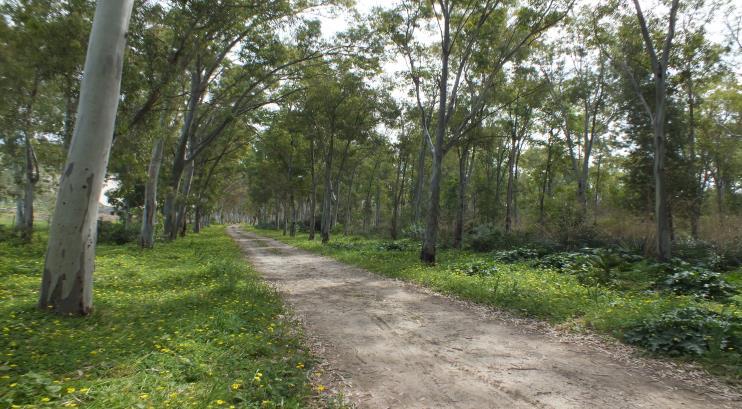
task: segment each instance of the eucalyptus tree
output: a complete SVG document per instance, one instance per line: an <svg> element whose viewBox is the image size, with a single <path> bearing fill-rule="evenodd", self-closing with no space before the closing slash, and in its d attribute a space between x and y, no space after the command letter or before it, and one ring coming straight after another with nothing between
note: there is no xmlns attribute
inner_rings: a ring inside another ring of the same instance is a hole
<svg viewBox="0 0 742 409"><path fill-rule="evenodd" d="M312 22L301 25L301 29L297 30L291 43L287 44L278 29L289 19L302 11L301 6L318 3L297 3L287 0L282 2L262 4L258 7L237 8L246 15L235 13L228 7L222 11L226 16L215 42L208 36L196 43L202 43L190 68L190 78L189 95L171 169L164 209L166 237L173 239L183 215L183 204L190 191L189 183L193 162L202 151L221 136L225 130L234 125L236 119L267 105L279 102L297 90L279 86L283 82L296 80L303 64L321 57L324 51L320 46L318 26ZM228 56L235 56L235 61L230 60Z"/></svg>
<svg viewBox="0 0 742 409"><path fill-rule="evenodd" d="M576 197L579 207L579 222L587 220L588 202L588 187L593 148L599 142L599 138L607 131L618 111L610 108L611 87L610 68L596 46L591 43L592 38L587 27L589 21L586 17L577 15L566 30L566 36L558 41L563 45L553 44L548 45L546 64L541 65L541 70L549 83L549 92L552 102L548 113L556 118L568 152L573 178L576 184ZM558 54L551 54L556 50Z"/></svg>
<svg viewBox="0 0 742 409"><path fill-rule="evenodd" d="M632 0L635 13L647 57L649 61L654 85L654 100L651 104L641 87L639 81L623 58L618 56L618 62L623 69L622 71L629 79L637 98L640 102L653 128L654 166L653 165L655 200L655 243L657 258L661 260L665 260L671 257L672 247L670 210L668 200L665 169L666 155L666 138L665 131L667 108L667 87L670 58L678 12L680 4L679 0L672 0L666 20L667 28L663 34L660 44L656 44L648 22L638 0Z"/></svg>
<svg viewBox="0 0 742 409"><path fill-rule="evenodd" d="M58 313L87 315L92 310L92 276L94 267L98 204L106 172L107 163L113 137L115 116L118 104L127 30L133 4L133 0L110 1L98 1L92 27L81 88L78 118L60 184L53 220L50 226L48 245L39 301L39 308L52 310Z"/></svg>
<svg viewBox="0 0 742 409"><path fill-rule="evenodd" d="M34 148L35 144L36 115L39 99L44 97L42 80L49 77L41 64L43 56L39 51L47 37L44 32L49 26L53 11L50 5L37 2L27 5L12 3L2 5L2 13L12 24L5 29L4 44L8 57L3 63L0 76L6 79L4 97L6 101L4 141L3 145L6 157L13 170L13 178L16 185L16 216L15 227L26 242L31 240L34 222L34 200L35 186L39 179L39 170L38 159Z"/></svg>
<svg viewBox="0 0 742 409"><path fill-rule="evenodd" d="M572 2L546 1L531 1L516 5L496 0L477 2L442 0L431 3L409 0L391 12L379 12L379 26L406 60L423 131L432 155L430 186L430 199L424 238L420 258L425 263L435 263L440 212L442 166L445 155L471 130L492 113L491 97L498 91L496 86L501 78L502 67L527 48L544 32L562 19ZM435 28L427 34L437 35L436 47L439 57L432 67L424 70L419 66L420 56L431 48L421 42L418 30L431 26ZM435 81L435 108L430 107L424 92L425 71L434 72L430 79ZM465 108L459 107L466 80L473 82L470 101ZM481 74L481 78L475 78L474 73Z"/></svg>
<svg viewBox="0 0 742 409"><path fill-rule="evenodd" d="M729 70L722 62L722 58L725 52L725 47L708 40L705 29L708 19L697 20L689 16L682 19L678 34L677 43L678 52L673 54L671 58L675 59L674 65L680 68L675 80L679 87L685 93L687 140L685 144L686 148L683 156L687 164L686 169L688 174L689 184L686 189L689 203L687 211L690 224L690 232L692 237L698 239L700 235L700 220L705 191L708 179L707 172L710 157L709 153L699 143L698 127L700 106L705 103L704 96L714 87L718 86L721 79L729 74Z"/></svg>

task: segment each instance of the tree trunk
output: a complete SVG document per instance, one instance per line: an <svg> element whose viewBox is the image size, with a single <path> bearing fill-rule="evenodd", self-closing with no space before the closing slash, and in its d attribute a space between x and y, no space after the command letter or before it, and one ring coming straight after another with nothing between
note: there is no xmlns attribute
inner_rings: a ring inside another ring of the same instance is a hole
<svg viewBox="0 0 742 409"><path fill-rule="evenodd" d="M424 134L421 139L421 146L418 154L417 169L414 199L413 200L413 221L416 225L420 222L421 218L422 200L423 196L425 168L425 161L427 153L427 142Z"/></svg>
<svg viewBox="0 0 742 409"><path fill-rule="evenodd" d="M551 169L552 152L553 142L553 137L550 131L550 136L547 143L547 156L542 184L540 191L539 204L539 224L543 225L545 222L545 198L549 181Z"/></svg>
<svg viewBox="0 0 742 409"><path fill-rule="evenodd" d="M514 189L514 172L517 147L517 139L515 135L511 136L511 149L508 156L508 179L507 186L506 207L505 230L507 233L511 232L513 223L513 211Z"/></svg>
<svg viewBox="0 0 742 409"><path fill-rule="evenodd" d="M27 105L25 110L24 131L24 141L25 159L24 182L23 218L20 231L21 235L21 239L25 242L31 242L33 235L34 213L34 192L35 186L40 177L38 163L31 139L32 139L32 114L34 105L38 91L39 77L37 72L35 78L33 88Z"/></svg>
<svg viewBox="0 0 742 409"><path fill-rule="evenodd" d="M193 223L193 233L197 233L196 234L200 233L201 226L202 220L202 210L200 205L196 205L194 218Z"/></svg>
<svg viewBox="0 0 742 409"><path fill-rule="evenodd" d="M321 218L321 236L323 245L324 244L330 241L330 236L332 193L332 164L334 144L334 135L331 134L330 141L326 155L325 164L324 191L322 215Z"/></svg>
<svg viewBox="0 0 742 409"><path fill-rule="evenodd" d="M183 173L187 165L186 155L191 132L191 128L194 120L200 97L200 70L194 69L191 74L190 94L183 126L178 141L176 152L171 170L170 182L166 193L166 197L163 209L164 225L164 230L165 236L168 240L172 240L176 238L178 228L177 217L177 213L178 207L177 198Z"/></svg>
<svg viewBox="0 0 742 409"><path fill-rule="evenodd" d="M352 190L357 168L356 166L352 171L348 187L348 191L346 199L346 207L345 222L343 228L343 232L344 236L348 236L351 231L352 209Z"/></svg>
<svg viewBox="0 0 742 409"><path fill-rule="evenodd" d="M293 190L292 191L290 197L290 202L291 220L290 225L289 234L292 238L296 236L297 210L294 197Z"/></svg>
<svg viewBox="0 0 742 409"><path fill-rule="evenodd" d="M22 196L19 194L17 194L16 199L16 208L14 224L14 228L19 231L22 229L25 224L24 217L24 206Z"/></svg>
<svg viewBox="0 0 742 409"><path fill-rule="evenodd" d="M704 188L702 173L699 169L695 146L696 142L695 133L695 101L693 81L689 73L689 78L687 79L689 119L688 125L689 131L689 159L692 177L695 182L693 188L689 214L691 230L691 237L696 240L699 239L701 208L703 200ZM691 69L686 72L691 72Z"/></svg>
<svg viewBox="0 0 742 409"><path fill-rule="evenodd" d="M437 149L432 161L430 187L430 200L427 219L427 223L420 258L423 263L430 264L435 264L436 260L436 254L438 227L438 222L440 211L440 184L442 172L443 153Z"/></svg>
<svg viewBox="0 0 742 409"><path fill-rule="evenodd" d="M633 0L639 22L644 43L652 65L655 93L654 116L649 105L644 98L641 89L635 85L635 90L638 96L642 101L653 123L654 139L654 164L653 169L655 185L655 201L656 247L657 259L663 261L671 258L672 238L670 212L665 176L666 143L664 131L666 116L666 98L667 92L666 85L670 52L674 34L679 0L673 0L670 10L668 32L664 40L661 58L657 55L651 35L638 0Z"/></svg>
<svg viewBox="0 0 742 409"><path fill-rule="evenodd" d="M657 256L659 260L668 260L671 256L671 230L668 197L667 195L665 181L665 158L666 154L665 137L664 133L666 109L665 104L665 80L663 71L656 79L656 107L657 105L654 128L655 138L654 174L655 184L655 211L656 231L657 241L656 246Z"/></svg>
<svg viewBox="0 0 742 409"><path fill-rule="evenodd" d="M159 174L163 158L164 146L164 138L158 138L155 142L152 151L151 161L148 168L148 178L145 187L145 198L140 238L140 246L143 248L153 248L154 242L157 201L157 187L159 178Z"/></svg>
<svg viewBox="0 0 742 409"><path fill-rule="evenodd" d="M447 126L447 117L449 62L451 50L450 21L450 6L443 7L443 28L441 50L441 75L438 85L438 114L433 152L430 186L430 201L424 238L420 256L422 262L430 265L435 264L436 258L438 227L440 208L440 187L442 172L442 164L445 153L445 134Z"/></svg>
<svg viewBox="0 0 742 409"><path fill-rule="evenodd" d="M459 177L457 193L457 208L455 225L454 230L454 247L460 249L463 244L463 239L464 221L466 210L466 197L467 175L467 163L469 155L469 146L465 146L461 148L459 158Z"/></svg>
<svg viewBox="0 0 742 409"><path fill-rule="evenodd" d="M374 226L378 228L381 224L381 186L380 182L377 186L375 198L375 213Z"/></svg>
<svg viewBox="0 0 742 409"><path fill-rule="evenodd" d="M316 214L317 184L315 168L315 143L313 138L310 143L310 160L311 182L312 183L311 190L310 204L309 231L309 240L315 240L316 220Z"/></svg>
<svg viewBox="0 0 742 409"><path fill-rule="evenodd" d="M79 115L58 192L54 216L49 232L49 237L38 308L64 314L88 315L92 309L92 290L97 224L98 202L103 185L114 131L114 123L118 106L126 36L133 0L99 1L96 8L85 64L78 111Z"/></svg>
<svg viewBox="0 0 742 409"><path fill-rule="evenodd" d="M372 210L371 201L371 194L373 185L380 162L381 161L375 161L374 167L370 177L368 181L363 207L363 232L368 234L368 229L371 223Z"/></svg>
<svg viewBox="0 0 742 409"><path fill-rule="evenodd" d="M339 216L339 211L341 203L341 190L342 184L340 179L338 178L336 181L334 186L336 190L335 194L333 195L334 199L334 206L332 207L331 228L337 225Z"/></svg>
<svg viewBox="0 0 742 409"><path fill-rule="evenodd" d="M597 156L596 175L594 191L594 207L593 211L594 223L593 221L594 227L598 225L599 208L600 198L601 169L603 155L602 153Z"/></svg>
<svg viewBox="0 0 742 409"><path fill-rule="evenodd" d="M406 154L404 157L401 150L399 154L400 156L397 171L397 175L395 183L394 190L392 214L391 227L390 231L392 240L396 240L398 237L398 221L399 217L401 200L403 196L407 167L407 163Z"/></svg>
<svg viewBox="0 0 742 409"><path fill-rule="evenodd" d="M185 236L185 229L184 227L187 223L187 217L186 219L188 199L190 193L195 167L194 161L189 161L186 166L185 175L176 203L176 225L181 231L180 237ZM169 238L172 240L176 239L175 234Z"/></svg>

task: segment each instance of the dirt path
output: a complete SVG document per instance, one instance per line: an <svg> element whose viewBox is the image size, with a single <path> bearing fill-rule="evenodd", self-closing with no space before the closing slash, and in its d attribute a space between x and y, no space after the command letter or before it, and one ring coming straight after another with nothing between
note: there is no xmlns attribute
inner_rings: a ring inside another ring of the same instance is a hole
<svg viewBox="0 0 742 409"><path fill-rule="evenodd" d="M350 399L360 407L369 408L710 408L739 407L740 402L733 402L697 392L675 381L659 380L645 370L628 368L598 349L548 338L439 295L431 294L414 286L383 278L363 270L240 230L233 226L227 230L243 249L250 261L265 278L276 285L304 323L308 334L328 344L322 356L351 384Z"/></svg>

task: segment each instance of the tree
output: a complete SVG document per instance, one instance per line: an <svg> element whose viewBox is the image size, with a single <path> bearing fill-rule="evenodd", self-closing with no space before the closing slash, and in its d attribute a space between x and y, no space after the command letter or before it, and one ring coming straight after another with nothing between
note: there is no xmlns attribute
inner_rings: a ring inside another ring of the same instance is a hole
<svg viewBox="0 0 742 409"><path fill-rule="evenodd" d="M424 1L405 1L398 9L388 13L380 13L379 26L406 59L423 130L432 155L429 206L420 260L428 264L435 264L439 224L443 161L447 152L459 143L464 136L497 110L492 103L492 95L496 93L503 66L532 44L545 31L559 22L571 6L571 2L532 2L517 8L496 0L479 2L444 0L434 2L429 7ZM439 34L437 48L439 58L432 69L424 70L419 66L421 55L431 49L420 44L417 29L432 20ZM435 79L435 97L425 98L423 81L432 76L425 72L432 72ZM467 99L460 95L468 82L471 87L469 104L460 104ZM431 99L438 105L434 109L428 105Z"/></svg>
<svg viewBox="0 0 742 409"><path fill-rule="evenodd" d="M668 28L664 38L660 56L654 42L638 0L632 0L635 9L646 51L650 60L655 87L654 92L654 106L650 106L636 80L632 76L632 82L635 86L635 91L643 106L653 126L654 138L654 164L656 243L656 251L658 260L665 260L671 257L672 246L671 239L671 227L667 193L665 169L666 145L665 125L667 108L666 107L668 66L679 5L679 0L672 0L667 24ZM632 75L628 70L627 75Z"/></svg>
<svg viewBox="0 0 742 409"><path fill-rule="evenodd" d="M98 203L103 184L114 131L114 123L118 105L127 30L134 0L100 1L96 8L85 64L78 110L79 114L64 171L60 184L54 216L50 229L48 246L40 293L39 308L52 310L58 313L86 315L92 311L92 277L94 266Z"/></svg>

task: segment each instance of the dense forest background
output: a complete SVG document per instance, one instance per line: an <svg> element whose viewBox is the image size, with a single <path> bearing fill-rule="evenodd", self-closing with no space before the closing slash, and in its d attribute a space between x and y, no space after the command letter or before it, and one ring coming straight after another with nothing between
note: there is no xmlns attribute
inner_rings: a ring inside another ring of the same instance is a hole
<svg viewBox="0 0 742 409"><path fill-rule="evenodd" d="M597 5L568 1L496 1L447 3L451 10L425 2L403 1L357 15L345 1L273 1L175 1L136 1L130 25L119 110L105 196L122 223L101 227L102 233L152 246L154 233L170 241L210 223L245 221L281 229L292 236L299 229L329 240L335 233L424 238L436 223L436 245L485 249L506 242L540 240L568 247L617 242L648 255L657 255L655 147L652 118L658 102L650 44L657 48L654 58L667 51L663 186L669 234L676 249L704 242L741 257L742 197L742 101L739 78L740 14L732 2L692 1L677 5L671 42L667 43L672 4L605 1ZM33 223L49 219L66 151L73 136L82 67L95 4L84 0L4 1L0 23L0 142L2 167L0 197L6 217L13 220L20 235L29 239ZM341 15L352 19L348 28L330 36L320 23ZM643 38L636 10L642 10L648 36Z"/></svg>

